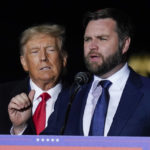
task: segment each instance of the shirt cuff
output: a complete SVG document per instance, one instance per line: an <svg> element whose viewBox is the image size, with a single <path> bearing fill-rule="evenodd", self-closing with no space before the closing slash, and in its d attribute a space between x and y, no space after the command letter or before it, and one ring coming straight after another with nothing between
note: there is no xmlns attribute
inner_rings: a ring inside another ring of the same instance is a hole
<svg viewBox="0 0 150 150"><path fill-rule="evenodd" d="M27 127L27 124L25 127L20 133L16 134L15 134L13 128L14 130L13 126L11 127L10 132L11 135L19 135L23 135L23 134Z"/></svg>

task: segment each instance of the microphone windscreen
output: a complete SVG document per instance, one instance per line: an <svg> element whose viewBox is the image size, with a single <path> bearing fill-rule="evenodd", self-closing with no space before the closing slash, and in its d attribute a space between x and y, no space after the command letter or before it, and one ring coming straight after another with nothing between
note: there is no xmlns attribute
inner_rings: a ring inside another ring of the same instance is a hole
<svg viewBox="0 0 150 150"><path fill-rule="evenodd" d="M80 84L80 85L84 84L88 82L91 76L92 75L88 72L80 72L76 74L74 80L74 82Z"/></svg>

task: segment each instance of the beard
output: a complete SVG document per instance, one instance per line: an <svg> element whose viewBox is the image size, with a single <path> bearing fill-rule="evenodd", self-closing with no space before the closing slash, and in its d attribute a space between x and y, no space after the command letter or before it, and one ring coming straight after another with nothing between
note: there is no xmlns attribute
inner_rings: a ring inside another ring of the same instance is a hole
<svg viewBox="0 0 150 150"><path fill-rule="evenodd" d="M108 56L109 57L104 58L103 55L99 54L97 55L102 59L102 63L100 64L97 63L99 62L90 62L90 52L85 58L84 56L84 60L86 67L88 70L89 71L94 74L98 76L101 76L110 71L114 68L121 63L122 63L122 59L123 57L122 52L119 48L117 52L113 54Z"/></svg>

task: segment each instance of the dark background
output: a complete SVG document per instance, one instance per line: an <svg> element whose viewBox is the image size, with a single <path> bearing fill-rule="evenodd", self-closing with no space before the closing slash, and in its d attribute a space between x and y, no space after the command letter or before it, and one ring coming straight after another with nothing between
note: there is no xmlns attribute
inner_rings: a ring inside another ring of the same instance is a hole
<svg viewBox="0 0 150 150"><path fill-rule="evenodd" d="M131 49L133 53L137 53L143 51L149 52L150 50L150 4L149 0L136 1L128 0L82 0L78 1L66 0L41 0L37 1L29 0L6 0L0 2L0 82L4 82L13 80L20 79L26 75L23 70L20 64L19 55L19 37L22 31L31 26L41 23L48 23L52 22L61 24L66 27L67 36L66 49L68 50L69 56L68 68L70 75L74 75L76 72L84 70L84 67L82 58L83 44L83 40L82 19L84 14L88 11L95 10L107 7L113 7L120 8L126 11L131 17L135 25L135 35L132 42Z"/></svg>

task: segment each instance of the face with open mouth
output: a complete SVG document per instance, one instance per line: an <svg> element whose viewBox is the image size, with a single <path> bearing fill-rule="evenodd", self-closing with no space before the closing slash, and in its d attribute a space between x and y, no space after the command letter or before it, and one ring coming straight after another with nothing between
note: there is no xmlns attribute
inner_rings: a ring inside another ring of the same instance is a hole
<svg viewBox="0 0 150 150"><path fill-rule="evenodd" d="M97 75L102 75L108 72L118 65L120 62L121 64L122 54L122 50L119 49L119 40L118 35L116 31L116 25L115 21L109 18L107 18L105 19L93 20L89 22L86 28L84 38L84 58L87 69L93 73Z"/></svg>
<svg viewBox="0 0 150 150"><path fill-rule="evenodd" d="M65 58L63 59L59 49L58 47L58 43L56 38L48 35L42 34L37 34L30 38L29 40L26 44L24 50L24 54L25 55L21 56L21 62L23 67L25 71L29 72L29 74L33 81L38 84L40 82L54 83L55 84L59 77L63 67L66 65L66 60Z"/></svg>

